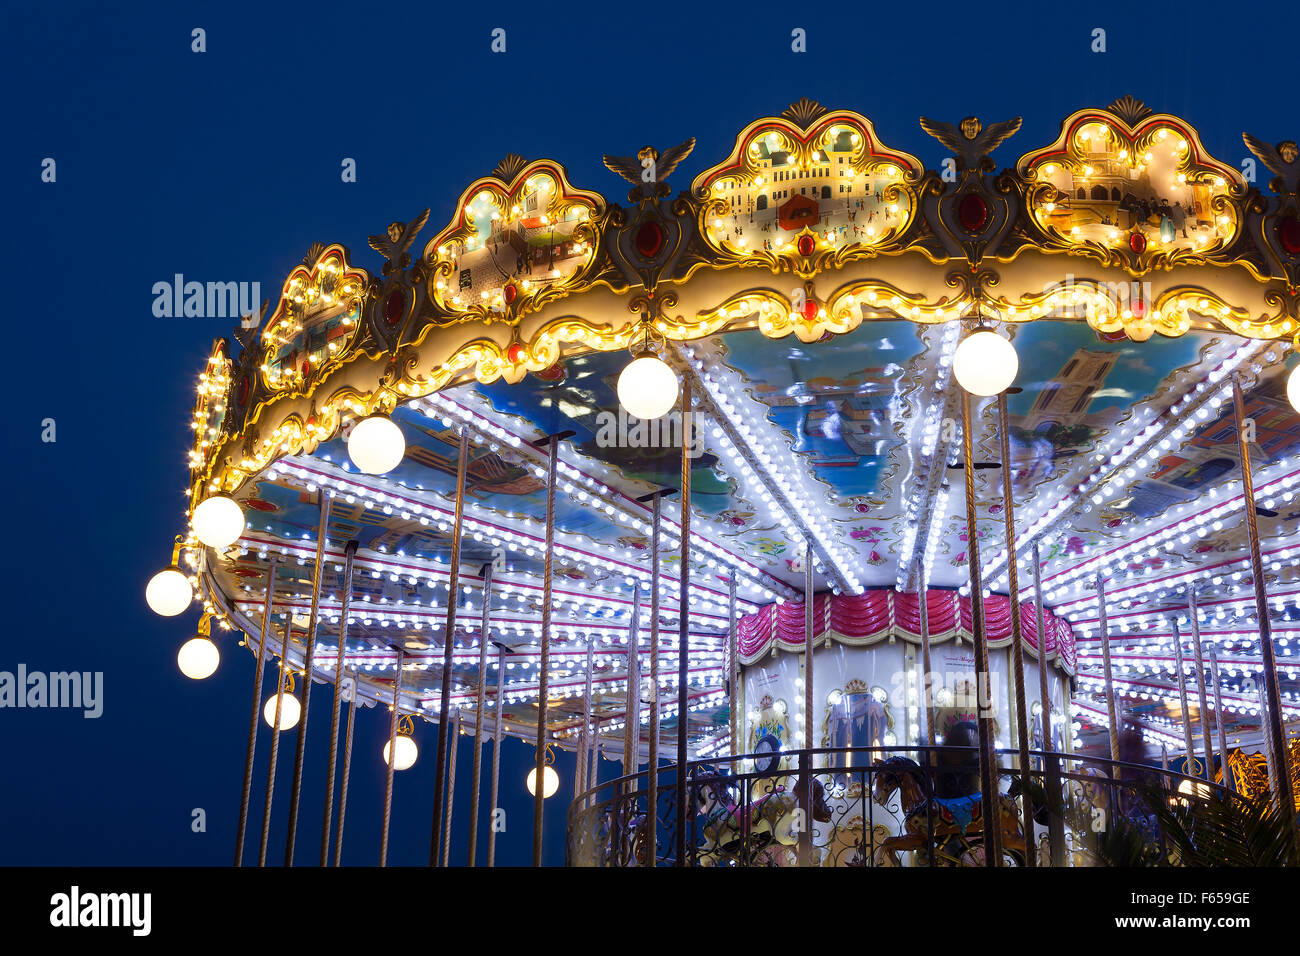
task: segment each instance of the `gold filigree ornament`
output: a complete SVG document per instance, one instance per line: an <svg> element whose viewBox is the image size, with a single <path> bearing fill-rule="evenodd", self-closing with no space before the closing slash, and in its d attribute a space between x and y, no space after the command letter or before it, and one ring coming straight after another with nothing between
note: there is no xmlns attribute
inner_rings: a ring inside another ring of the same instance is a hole
<svg viewBox="0 0 1300 956"><path fill-rule="evenodd" d="M1049 241L1044 246L1093 258L1107 266L1121 267L1136 275L1184 264L1201 264L1219 260L1241 231L1246 187L1236 170L1208 155L1193 127L1170 114L1152 114L1118 102L1109 109L1078 110L1064 121L1061 134L1052 145L1026 154L1017 162L1017 172L1026 185L1024 194L1028 216Z"/></svg>
<svg viewBox="0 0 1300 956"><path fill-rule="evenodd" d="M808 278L821 271L902 248L901 238L917 218L923 166L914 156L882 146L867 118L850 111L819 112L810 109L755 121L741 132L728 159L698 176L691 187L698 204L698 230L721 264L763 267Z"/></svg>
<svg viewBox="0 0 1300 956"><path fill-rule="evenodd" d="M284 283L276 310L261 333L263 352L261 370L263 385L274 394L306 395L313 381L318 381L345 361L357 338L362 306L370 279L366 270L349 265L347 250L338 243L320 248L314 257L309 253L310 267L305 263L291 271Z"/></svg>
<svg viewBox="0 0 1300 956"><path fill-rule="evenodd" d="M523 164L502 164L494 175L478 179L462 193L453 220L425 246L423 256L428 268L428 296L442 315L442 324L508 322L515 325L520 317L564 295L584 288L584 279L591 270L600 242L599 222L605 213L605 200L597 193L572 187L561 165L547 159Z"/></svg>

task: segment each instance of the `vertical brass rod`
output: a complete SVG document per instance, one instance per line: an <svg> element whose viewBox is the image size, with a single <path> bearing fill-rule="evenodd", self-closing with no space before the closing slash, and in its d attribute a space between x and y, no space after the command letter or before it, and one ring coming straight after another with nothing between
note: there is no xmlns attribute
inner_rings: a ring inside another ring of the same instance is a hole
<svg viewBox="0 0 1300 956"><path fill-rule="evenodd" d="M1284 819L1294 825L1296 813L1287 761L1286 736L1282 721L1282 708L1261 554L1249 444L1246 438L1244 402L1239 374L1234 374L1232 380L1233 395L1242 478L1243 504L1247 525L1261 654L1263 685L1268 713L1267 732L1276 760L1276 776L1284 785L1278 791L1278 806Z"/></svg>
<svg viewBox="0 0 1300 956"><path fill-rule="evenodd" d="M463 724L460 709L456 709L450 733L446 809L446 814L444 832L444 840L442 850L442 866L447 868L450 864L450 849L452 833L452 818L454 807L458 744L462 731Z"/></svg>
<svg viewBox="0 0 1300 956"><path fill-rule="evenodd" d="M1039 542L1035 538L1032 552L1038 656L1038 671L1040 686L1040 722L1042 733L1042 753L1054 755L1054 743L1052 739L1052 712L1047 663L1048 647L1045 631L1044 606L1041 576L1041 560ZM1059 813L1051 813L1048 820L1048 845L1051 866L1064 866L1064 821ZM1059 764L1056 756L1046 756L1043 763L1043 791L1048 795L1060 792L1055 789L1059 783ZM1068 723L1064 726L1063 735L1070 730ZM1037 847L1030 847L1029 852L1037 853Z"/></svg>
<svg viewBox="0 0 1300 956"><path fill-rule="evenodd" d="M728 697L731 739L731 753L735 755L740 753L740 729L738 707L739 666L738 659L738 628L736 612L737 596L737 585L735 569L730 570L729 583L728 614Z"/></svg>
<svg viewBox="0 0 1300 956"><path fill-rule="evenodd" d="M333 865L337 868L341 865L343 840L347 801L349 789L352 752L356 713L356 703L358 691L358 673L354 670L351 675L351 691L348 697L349 706L347 726L343 748L343 764L341 772L338 823L335 842Z"/></svg>
<svg viewBox="0 0 1300 956"><path fill-rule="evenodd" d="M799 835L801 866L812 866L813 822L814 801L812 784L813 752L815 744L814 664L815 624L815 611L814 550L811 535L805 538L804 561L804 617L805 637L803 650L804 696L803 705L804 727L800 782L802 793L800 801L804 814L802 829Z"/></svg>
<svg viewBox="0 0 1300 956"><path fill-rule="evenodd" d="M1176 679L1179 696L1186 754L1184 770L1184 775L1191 775L1191 766L1194 759L1194 749L1186 687L1184 661L1179 627L1176 617L1171 622L1175 662Z"/></svg>
<svg viewBox="0 0 1300 956"><path fill-rule="evenodd" d="M1036 539L1033 543L1033 557L1036 627L1038 650L1038 672L1040 684L1040 706L1042 737L1042 751L1047 752L1053 749L1051 730L1051 704L1048 677L1047 659L1048 651L1045 630L1044 607L1041 578L1041 564L1039 544Z"/></svg>
<svg viewBox="0 0 1300 956"><path fill-rule="evenodd" d="M1207 700L1202 647L1200 636L1199 615L1194 588L1188 587L1189 617L1192 635L1192 639L1204 750L1206 781L1213 782L1213 773L1214 759L1211 738L1210 713ZM1219 716L1216 710L1215 715L1216 722Z"/></svg>
<svg viewBox="0 0 1300 956"><path fill-rule="evenodd" d="M278 760L281 712L284 693L285 676L287 669L286 656L291 637L292 623L292 609L288 608L286 614L280 658L277 688L268 771L268 779L258 866L265 867L269 838L276 768Z"/></svg>
<svg viewBox="0 0 1300 956"><path fill-rule="evenodd" d="M331 829L333 822L333 801L335 785L341 710L340 688L345 669L345 650L353 582L354 559L360 543L354 539L348 541L345 547L345 565L343 574L338 646L334 671L335 677L332 705L330 739L327 770L327 783L324 806L320 866L328 866Z"/></svg>
<svg viewBox="0 0 1300 956"><path fill-rule="evenodd" d="M404 652L400 647L397 652L396 676L394 681L391 710L390 730L382 822L382 828L379 867L386 867L388 850L396 753L396 744L397 732L400 719L400 697L404 659Z"/></svg>
<svg viewBox="0 0 1300 956"><path fill-rule="evenodd" d="M979 740L979 771L981 782L981 808L984 822L982 833L986 867L1000 866L1000 828L990 823L999 819L997 812L997 779L992 725L989 663L983 609L983 591L977 535L970 394L962 390L962 419L965 486L972 621L975 656L977 711L977 725Z"/></svg>
<svg viewBox="0 0 1300 956"><path fill-rule="evenodd" d="M649 634L650 644L650 686L647 775L647 865L655 867L658 861L658 797L661 697L659 649L660 603L660 558L661 494L655 493L652 504L651 558L651 600Z"/></svg>
<svg viewBox="0 0 1300 956"><path fill-rule="evenodd" d="M632 605L627 648L626 678L624 720L625 718L622 775L628 776L636 772L639 763L640 677L639 644L640 586L639 581L633 585ZM630 790L635 790L635 782L628 784Z"/></svg>
<svg viewBox="0 0 1300 956"><path fill-rule="evenodd" d="M439 862L444 800L442 783L445 777L450 713L450 697L457 608L459 592L459 577L464 503L469 447L468 429L462 425L459 437L455 499L452 531L446 618L440 686L440 700L435 763L435 789L431 830L429 866L437 866Z"/></svg>
<svg viewBox="0 0 1300 956"><path fill-rule="evenodd" d="M308 722L310 697L314 672L314 658L319 610L319 601L325 558L332 494L321 488L320 519L312 585L310 609L303 660L303 679L301 697L301 710L297 730L284 866L292 867L295 846L299 805L305 754L305 742Z"/></svg>
<svg viewBox="0 0 1300 956"><path fill-rule="evenodd" d="M1208 651L1209 657L1212 683L1215 706L1216 724L1220 767L1221 765L1224 786L1235 791L1236 787L1227 762L1228 755L1222 703L1220 679L1216 648L1212 643Z"/></svg>
<svg viewBox="0 0 1300 956"><path fill-rule="evenodd" d="M480 812L482 756L487 741L482 728L484 723L488 648L490 641L490 619L493 565L489 562L483 568L483 602L480 635L480 650L477 680L478 684L474 726L474 747L471 782L471 813L468 830L468 867L476 867L477 835Z"/></svg>
<svg viewBox="0 0 1300 956"><path fill-rule="evenodd" d="M583 697L583 722L580 730L578 753L575 770L575 797L583 795L590 786L587 779L589 770L591 743L592 693L594 658L593 654L594 636L588 632L585 659L585 673Z"/></svg>
<svg viewBox="0 0 1300 956"><path fill-rule="evenodd" d="M1013 464L1010 451L1008 402L1007 395L1004 391L998 394L999 435L1002 466L1003 504L1005 529L1008 552L1008 574L1013 678L1015 682L1015 699L1020 772L1022 784L1028 783L1030 745L1025 688L1025 676L1018 576L1018 560L1013 505ZM1036 866L1033 810L1030 790L1022 785L1023 831L1026 842L1025 865L1031 868Z"/></svg>
<svg viewBox="0 0 1300 956"><path fill-rule="evenodd" d="M503 691L505 684L505 646L498 646L497 683L495 697L495 717L493 737L493 763L490 790L490 801L491 811L488 838L488 848L487 867L492 868L495 864L495 851L497 822L504 702Z"/></svg>
<svg viewBox="0 0 1300 956"><path fill-rule="evenodd" d="M270 631L270 620L274 602L274 581L278 556L270 555L260 637L254 673L253 696L245 769L234 859L234 867L241 867L245 840L255 755L255 751L266 655L266 645Z"/></svg>
<svg viewBox="0 0 1300 956"><path fill-rule="evenodd" d="M922 686L924 698L926 729L926 739L928 747L934 747L936 743L933 676L932 672L931 643L928 610L928 580L922 567L918 595L918 612L919 616L922 656Z"/></svg>
<svg viewBox="0 0 1300 956"><path fill-rule="evenodd" d="M1289 792L1289 787L1283 787L1280 782L1287 779L1283 774L1284 768L1279 765L1278 753L1274 748L1270 736L1265 735L1263 740L1267 774L1273 798L1271 802L1276 809L1281 809L1284 789ZM1261 687L1257 690L1262 724L1271 717L1265 688Z"/></svg>
<svg viewBox="0 0 1300 956"><path fill-rule="evenodd" d="M549 441L545 525L543 600L542 612L535 769L534 822L532 863L534 867L542 866L544 799L544 776L546 745L546 722L547 716L553 584L553 561L555 518L555 498L559 436L552 435Z"/></svg>
<svg viewBox="0 0 1300 956"><path fill-rule="evenodd" d="M689 656L688 649L689 638L690 574L691 477L693 437L692 432L692 393L690 376L683 376L682 392L681 431L682 445L680 503L680 543L681 555L678 606L678 695L676 818L677 826L676 853L676 866L686 866L687 828L687 791L689 702L688 671Z"/></svg>
<svg viewBox="0 0 1300 956"><path fill-rule="evenodd" d="M1110 748L1112 761L1118 762L1120 758L1119 741L1119 724L1116 707L1108 632L1105 587L1102 575L1099 571L1096 576L1096 586L1100 640L1103 656L1104 676L1108 710Z"/></svg>

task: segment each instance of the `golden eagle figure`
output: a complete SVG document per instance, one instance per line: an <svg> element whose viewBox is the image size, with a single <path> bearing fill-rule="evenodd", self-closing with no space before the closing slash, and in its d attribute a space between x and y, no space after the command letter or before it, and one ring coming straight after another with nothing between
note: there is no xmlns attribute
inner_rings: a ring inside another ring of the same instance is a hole
<svg viewBox="0 0 1300 956"><path fill-rule="evenodd" d="M960 127L922 117L919 121L922 129L949 148L957 157L962 169L976 170L993 168L992 161L987 158L997 147L1020 129L1022 122L1020 117L992 124L985 129L977 117L969 115L960 122Z"/></svg>
<svg viewBox="0 0 1300 956"><path fill-rule="evenodd" d="M409 264L410 258L407 252L419 231L425 226L431 210L426 209L406 225L398 221L389 224L385 234L368 236L369 245L384 256L386 260L382 270L382 275L388 275L392 270L406 268Z"/></svg>
<svg viewBox="0 0 1300 956"><path fill-rule="evenodd" d="M631 193L634 202L641 195L642 187L649 186L645 193L652 194L659 184L663 184L676 167L693 151L696 140L693 136L682 143L661 153L652 146L646 146L639 150L635 157L604 154L603 160L606 167L637 187ZM647 183L641 179L647 160L654 162L654 178Z"/></svg>
<svg viewBox="0 0 1300 956"><path fill-rule="evenodd" d="M1295 141L1280 141L1275 148L1248 133L1243 133L1243 140L1252 153L1271 171L1279 178L1269 184L1273 192L1295 194L1300 183L1300 149Z"/></svg>

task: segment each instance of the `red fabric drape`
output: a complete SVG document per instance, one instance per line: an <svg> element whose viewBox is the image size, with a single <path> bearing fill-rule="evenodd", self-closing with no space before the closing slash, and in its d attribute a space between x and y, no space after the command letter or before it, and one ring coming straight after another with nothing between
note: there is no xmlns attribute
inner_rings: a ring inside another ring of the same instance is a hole
<svg viewBox="0 0 1300 956"><path fill-rule="evenodd" d="M920 639L919 595L878 588L858 595L817 594L814 598L814 627L818 640L830 637L855 644L869 644L893 635L914 642ZM767 606L738 621L740 658L747 664L762 656L775 644L789 650L804 645L804 603L787 602ZM932 589L926 594L930 636L937 643L946 641L956 633L968 640L972 638L971 598L959 596L956 591ZM1048 658L1056 657L1070 674L1076 669L1074 639L1069 623L1044 608L1044 627ZM984 601L987 640L992 648L1006 646L1011 638L1010 599L1003 595L992 595ZM1033 601L1021 602L1021 636L1027 647L1037 651L1039 638Z"/></svg>

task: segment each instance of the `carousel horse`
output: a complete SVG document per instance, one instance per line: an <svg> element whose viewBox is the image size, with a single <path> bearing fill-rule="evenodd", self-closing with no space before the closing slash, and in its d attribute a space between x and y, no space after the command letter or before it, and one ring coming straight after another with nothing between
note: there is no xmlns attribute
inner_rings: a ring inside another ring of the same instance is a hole
<svg viewBox="0 0 1300 956"><path fill-rule="evenodd" d="M761 778L765 791L743 805L736 800L730 778L718 775L700 779L695 782L697 812L703 817L702 842L696 857L698 864L704 866L726 865L730 861L740 859L747 849L752 865L793 865L798 857L788 849L798 846L801 822L806 818L802 810L809 802L805 799L809 788L803 779L797 779L792 788L782 783ZM811 776L811 818L818 822L830 822L831 813L822 784ZM748 844L742 839L747 829L749 836Z"/></svg>
<svg viewBox="0 0 1300 956"><path fill-rule="evenodd" d="M984 829L982 796L978 789L978 764L971 761L969 747L973 746L976 736L975 724L960 721L950 729L944 741L951 746L938 751L933 783L915 761L902 756L875 762L874 798L883 807L896 791L903 811L903 834L886 838L875 851L877 860L889 865L899 866L898 853L907 850L918 851L929 844L932 825L935 855L960 864L978 864L983 850L972 838ZM1014 799L999 794L994 802L1004 850L1018 863L1023 864L1027 850Z"/></svg>

